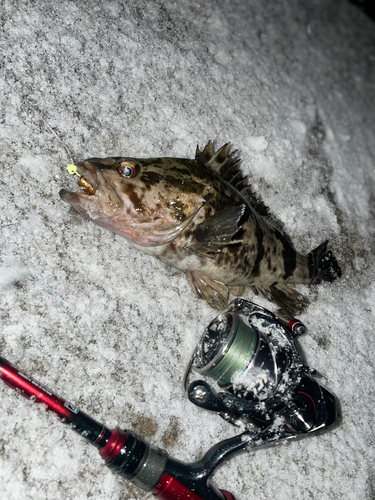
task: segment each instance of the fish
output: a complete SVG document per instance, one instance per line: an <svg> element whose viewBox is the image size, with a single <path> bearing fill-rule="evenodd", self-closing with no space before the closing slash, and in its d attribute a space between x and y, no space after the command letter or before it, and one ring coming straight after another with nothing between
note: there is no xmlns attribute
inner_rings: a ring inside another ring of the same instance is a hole
<svg viewBox="0 0 375 500"><path fill-rule="evenodd" d="M85 218L125 238L138 250L153 256L185 273L195 294L213 308L221 310L227 306L230 292L239 296L246 290L266 298L291 314L303 311L308 305L308 299L293 287L299 284L317 284L323 281L331 282L341 276L341 269L326 240L306 255L298 252L281 226L260 198L254 193L247 177L243 175L237 151L229 152L229 142L214 152L212 140L201 150L198 145L194 159L163 157L157 158L111 157L105 158L90 158L77 164L81 193L62 189L58 195Z"/></svg>

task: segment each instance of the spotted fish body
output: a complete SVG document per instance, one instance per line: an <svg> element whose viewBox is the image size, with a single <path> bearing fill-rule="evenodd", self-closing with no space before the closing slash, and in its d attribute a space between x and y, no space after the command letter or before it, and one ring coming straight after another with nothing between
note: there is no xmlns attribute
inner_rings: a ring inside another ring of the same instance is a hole
<svg viewBox="0 0 375 500"><path fill-rule="evenodd" d="M126 238L137 248L185 272L196 294L217 310L226 307L230 288L236 294L246 287L269 298L291 313L301 311L307 304L306 299L289 285L303 283L316 283L322 280L332 281L342 274L334 256L327 250L327 241L307 255L298 254L287 236L273 224L267 208L252 192L247 180L242 174L235 153L227 155L229 144L225 145L215 154L210 141L201 153L198 147L195 159L165 158L137 159L128 157L98 158L89 159L77 165L85 193L77 193L61 190L60 196L86 218Z"/></svg>

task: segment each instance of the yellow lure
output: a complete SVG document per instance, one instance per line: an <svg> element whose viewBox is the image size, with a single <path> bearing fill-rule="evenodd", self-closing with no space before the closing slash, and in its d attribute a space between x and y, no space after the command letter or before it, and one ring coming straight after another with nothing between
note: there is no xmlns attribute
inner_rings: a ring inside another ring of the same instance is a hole
<svg viewBox="0 0 375 500"><path fill-rule="evenodd" d="M77 167L73 164L69 164L66 168L69 174L74 175L74 174L80 177L82 176L77 172Z"/></svg>

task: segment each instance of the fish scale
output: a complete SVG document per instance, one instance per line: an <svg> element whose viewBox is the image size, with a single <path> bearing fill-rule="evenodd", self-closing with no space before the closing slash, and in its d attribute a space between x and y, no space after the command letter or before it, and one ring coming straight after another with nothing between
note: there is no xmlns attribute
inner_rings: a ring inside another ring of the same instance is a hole
<svg viewBox="0 0 375 500"><path fill-rule="evenodd" d="M86 180L78 185L83 192L74 193L63 189L59 192L62 200L68 203L87 219L124 237L136 248L186 273L195 294L216 309L223 309L227 304L230 288L235 294L246 288L271 300L291 314L299 313L308 305L307 299L292 287L296 284L315 284L321 281L332 281L341 276L341 270L326 241L307 255L300 254L294 247L288 236L278 227L262 200L256 196L240 168L240 161L235 152L228 154L229 142L214 153L210 140L201 152L198 146L194 160L179 158L156 158L140 159L128 157L91 158L77 165L78 174Z"/></svg>

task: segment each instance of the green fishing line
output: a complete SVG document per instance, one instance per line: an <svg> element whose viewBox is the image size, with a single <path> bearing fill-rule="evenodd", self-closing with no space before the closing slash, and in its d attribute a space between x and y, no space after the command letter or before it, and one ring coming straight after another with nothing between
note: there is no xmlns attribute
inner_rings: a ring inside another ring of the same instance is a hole
<svg viewBox="0 0 375 500"><path fill-rule="evenodd" d="M216 366L209 372L206 374L208 375L216 380L222 385L230 383L234 374L245 370L256 348L258 336L255 330L251 328L240 320L238 324L238 327L228 351Z"/></svg>

